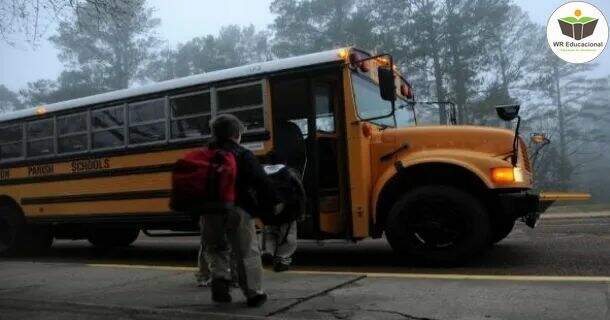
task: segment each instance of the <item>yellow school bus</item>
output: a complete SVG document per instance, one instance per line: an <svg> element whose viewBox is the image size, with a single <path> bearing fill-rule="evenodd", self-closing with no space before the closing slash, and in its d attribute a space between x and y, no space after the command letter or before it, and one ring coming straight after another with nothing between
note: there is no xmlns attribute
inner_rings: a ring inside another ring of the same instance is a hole
<svg viewBox="0 0 610 320"><path fill-rule="evenodd" d="M414 102L411 85L396 69L390 55L374 55L355 48L343 48L306 55L249 65L41 106L0 116L0 253L9 254L23 250L48 248L55 239L87 239L96 246L125 246L135 241L141 230L150 235L161 230L185 232L198 230L196 221L189 215L171 211L168 206L172 165L185 153L204 144L210 135L209 120L217 114L233 113L248 126L242 141L265 163L280 158L303 173L308 199L307 215L299 224L299 238L304 239L337 239L358 240L385 235L394 249L407 257L432 261L455 261L464 259L507 236L519 217L533 225L539 212L556 199L576 200L588 198L581 194L532 194L532 174L525 143L514 131L497 128L455 125L453 108L449 103L436 108ZM510 114L514 109L501 109Z"/></svg>

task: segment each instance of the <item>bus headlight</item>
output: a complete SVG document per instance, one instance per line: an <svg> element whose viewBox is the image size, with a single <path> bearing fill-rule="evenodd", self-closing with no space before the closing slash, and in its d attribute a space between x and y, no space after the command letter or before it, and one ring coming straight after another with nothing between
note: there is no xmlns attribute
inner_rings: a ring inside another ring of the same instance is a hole
<svg viewBox="0 0 610 320"><path fill-rule="evenodd" d="M514 182L520 183L524 181L524 176L521 168L517 167L500 167L496 168L491 168L491 177L492 181L496 183L501 184L516 183Z"/></svg>

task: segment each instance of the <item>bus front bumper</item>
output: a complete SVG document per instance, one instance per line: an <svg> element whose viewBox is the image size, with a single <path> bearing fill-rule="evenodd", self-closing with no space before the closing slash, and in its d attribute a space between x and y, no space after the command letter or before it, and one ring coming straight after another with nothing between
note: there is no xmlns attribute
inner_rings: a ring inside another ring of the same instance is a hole
<svg viewBox="0 0 610 320"><path fill-rule="evenodd" d="M523 220L528 227L534 228L536 225L541 213L545 212L552 204L558 201L586 201L590 199L591 195L587 193L553 192L546 192L534 193L526 192L524 193L512 193L500 194L501 203L505 213L507 213L515 219L519 218Z"/></svg>

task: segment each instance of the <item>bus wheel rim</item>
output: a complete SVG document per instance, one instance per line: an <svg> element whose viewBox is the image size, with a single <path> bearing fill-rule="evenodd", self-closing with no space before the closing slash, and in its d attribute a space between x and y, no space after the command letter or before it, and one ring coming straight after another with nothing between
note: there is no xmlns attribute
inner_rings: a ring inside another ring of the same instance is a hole
<svg viewBox="0 0 610 320"><path fill-rule="evenodd" d="M427 203L421 206L418 206L412 210L412 215L407 221L407 228L411 237L412 241L416 242L419 246L438 249L442 249L450 247L456 244L467 231L467 226L459 213L452 210L447 209L446 203L435 203L433 204Z"/></svg>

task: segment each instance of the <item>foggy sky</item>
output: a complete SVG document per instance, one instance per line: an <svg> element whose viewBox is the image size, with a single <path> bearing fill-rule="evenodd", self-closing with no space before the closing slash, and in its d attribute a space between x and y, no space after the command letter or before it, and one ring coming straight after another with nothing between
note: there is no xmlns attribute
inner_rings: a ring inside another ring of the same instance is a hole
<svg viewBox="0 0 610 320"><path fill-rule="evenodd" d="M247 25L252 24L259 30L264 28L272 22L274 17L269 11L270 0L229 0L217 1L185 0L148 0L148 4L156 9L155 16L161 19L161 25L157 30L159 37L165 41L164 46L174 47L179 43L183 43L195 37L210 34L217 34L221 26L232 24ZM43 79L55 79L64 68L57 58L57 50L47 41L41 41L37 49L32 49L28 44L18 43L16 48L0 43L0 83L15 91L26 86L27 82ZM534 22L545 26L552 12L562 4L570 1L554 0L513 0L516 4L520 5L530 16ZM608 75L610 71L610 48L606 48L600 57L592 62L601 64L594 76ZM604 14L607 20L610 16L610 0L593 0L588 2L598 7ZM54 30L50 28L47 37L53 34Z"/></svg>

